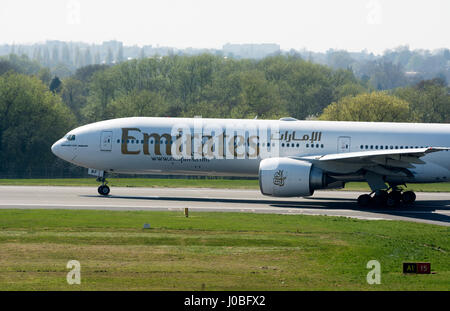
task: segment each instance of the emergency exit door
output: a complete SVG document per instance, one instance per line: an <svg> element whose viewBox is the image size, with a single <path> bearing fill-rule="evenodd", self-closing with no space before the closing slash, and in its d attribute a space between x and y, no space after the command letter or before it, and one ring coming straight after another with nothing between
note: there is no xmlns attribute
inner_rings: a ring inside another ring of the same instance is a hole
<svg viewBox="0 0 450 311"><path fill-rule="evenodd" d="M350 150L351 142L351 138L347 136L340 136L342 137L338 137L338 141L337 144L338 144L337 148L337 152L340 153L349 152Z"/></svg>
<svg viewBox="0 0 450 311"><path fill-rule="evenodd" d="M103 151L111 151L112 149L112 131L102 131L101 135L100 150Z"/></svg>

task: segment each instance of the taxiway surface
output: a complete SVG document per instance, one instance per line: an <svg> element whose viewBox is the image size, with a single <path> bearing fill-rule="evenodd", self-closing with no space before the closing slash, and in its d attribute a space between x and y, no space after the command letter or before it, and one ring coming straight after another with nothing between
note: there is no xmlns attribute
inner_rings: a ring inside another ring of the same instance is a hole
<svg viewBox="0 0 450 311"><path fill-rule="evenodd" d="M362 209L357 206L356 199L361 193L348 191L317 191L312 197L298 198L275 198L263 196L258 190L252 190L189 188L128 188L112 187L110 196L104 197L97 194L97 189L93 187L62 187L40 186L0 186L0 209L18 208L23 209L85 209L108 210L159 210L180 211L186 207L191 211L244 212L340 216L371 220L404 220L450 226L450 193L417 193L417 200L413 207L385 208L374 208Z"/></svg>

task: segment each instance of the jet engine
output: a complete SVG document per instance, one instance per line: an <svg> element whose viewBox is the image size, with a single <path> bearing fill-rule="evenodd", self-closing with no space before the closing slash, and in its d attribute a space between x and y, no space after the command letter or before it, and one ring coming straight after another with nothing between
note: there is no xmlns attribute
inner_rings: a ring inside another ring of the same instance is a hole
<svg viewBox="0 0 450 311"><path fill-rule="evenodd" d="M305 161L288 158L269 158L261 161L259 168L259 183L262 194L271 196L282 197L290 197L309 196L313 194L314 190L328 188L328 185L335 184L336 180L328 176L319 168L315 167L310 163ZM339 182L338 188L344 184Z"/></svg>

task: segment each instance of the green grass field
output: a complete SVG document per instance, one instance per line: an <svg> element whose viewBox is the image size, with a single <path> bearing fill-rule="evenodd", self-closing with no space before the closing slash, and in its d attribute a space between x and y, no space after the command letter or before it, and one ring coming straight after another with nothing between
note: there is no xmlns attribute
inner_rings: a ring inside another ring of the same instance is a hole
<svg viewBox="0 0 450 311"><path fill-rule="evenodd" d="M396 221L365 221L340 217L231 213L191 213L188 219L180 212L144 212L60 210L0 210L0 290L450 290L450 244L448 227ZM431 262L433 275L402 275L402 263L410 261ZM368 260L377 259L381 265L381 285L368 285L366 281ZM66 280L68 260L78 260L81 264L81 285L68 285ZM152 229L142 229L144 223L149 223Z"/></svg>
<svg viewBox="0 0 450 311"><path fill-rule="evenodd" d="M191 187L214 188L245 189L259 189L258 180L241 180L219 179L180 179L136 178L108 178L110 187ZM66 179L0 179L0 185L48 186L97 186L100 184L93 178L68 178ZM450 192L450 183L437 183L433 184L410 184L407 189L419 192ZM344 190L361 191L371 191L366 183L358 182L347 183Z"/></svg>

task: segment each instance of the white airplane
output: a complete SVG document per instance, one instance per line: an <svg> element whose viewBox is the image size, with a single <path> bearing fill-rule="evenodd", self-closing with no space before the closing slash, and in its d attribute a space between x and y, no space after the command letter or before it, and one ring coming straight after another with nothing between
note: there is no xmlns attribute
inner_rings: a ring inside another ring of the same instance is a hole
<svg viewBox="0 0 450 311"><path fill-rule="evenodd" d="M152 174L175 174L258 177L261 192L265 195L280 197L292 197L311 196L316 189L342 188L349 181L366 181L373 192L358 197L358 204L363 207L372 204L376 206L412 205L416 198L414 192L402 190L399 186L408 183L432 183L450 181L450 124L385 123L368 122L302 121L291 118L275 120L177 118L132 117L102 121L82 126L70 131L52 146L52 152L61 159L89 169L89 173L97 176L101 184L98 189L99 194L108 195L110 191L105 178L107 173Z"/></svg>

